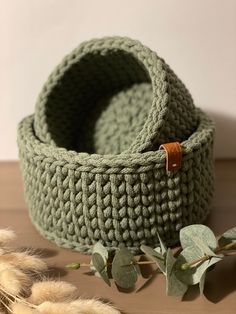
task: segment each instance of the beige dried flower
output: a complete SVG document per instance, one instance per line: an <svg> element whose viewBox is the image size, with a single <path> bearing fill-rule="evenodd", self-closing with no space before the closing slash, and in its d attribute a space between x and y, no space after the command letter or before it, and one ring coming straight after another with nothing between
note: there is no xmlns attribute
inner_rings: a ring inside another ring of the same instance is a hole
<svg viewBox="0 0 236 314"><path fill-rule="evenodd" d="M8 293L10 293L16 295L21 294L19 293L25 292L29 289L32 283L31 278L19 269L15 268L16 267L9 266L9 268L4 270L0 270L0 284L3 289Z"/></svg>
<svg viewBox="0 0 236 314"><path fill-rule="evenodd" d="M120 312L111 306L103 303L101 301L93 299L87 300L77 299L79 300L74 301L70 303L60 302L56 303L50 302L45 302L39 305L38 309L40 313L45 314L120 314Z"/></svg>
<svg viewBox="0 0 236 314"><path fill-rule="evenodd" d="M8 245L9 243L9 242L13 241L16 237L15 233L12 230L8 229L0 229L0 245L1 249L2 249Z"/></svg>
<svg viewBox="0 0 236 314"><path fill-rule="evenodd" d="M38 306L39 313L46 314L86 314L77 310L77 308L69 303L63 302L58 303L48 302L44 302ZM99 313L102 314L106 314L104 313Z"/></svg>
<svg viewBox="0 0 236 314"><path fill-rule="evenodd" d="M79 299L70 303L74 306L81 312L79 313L88 314L104 314L102 313L111 314L120 314L120 312L116 309L110 305L104 303L98 300L94 299Z"/></svg>
<svg viewBox="0 0 236 314"><path fill-rule="evenodd" d="M40 312L36 309L30 308L32 307L25 305L27 304L18 303L20 302L14 302L11 306L12 313L17 314L39 314Z"/></svg>
<svg viewBox="0 0 236 314"><path fill-rule="evenodd" d="M69 283L61 281L49 281L33 282L32 274L40 274L48 269L46 263L36 256L28 252L15 252L6 247L15 237L14 231L8 230L0 230L0 314L120 314L120 312L111 306L105 304L98 300L86 300L78 299L78 291L76 287ZM27 299L23 298L29 296Z"/></svg>
<svg viewBox="0 0 236 314"><path fill-rule="evenodd" d="M34 304L40 304L46 301L57 302L68 302L73 300L77 298L78 296L78 291L76 287L69 283L61 281L42 281L44 282L40 282L34 283L31 289L31 294L29 298L28 297L28 301Z"/></svg>
<svg viewBox="0 0 236 314"><path fill-rule="evenodd" d="M18 267L23 270L27 270L35 272L41 272L47 270L47 266L46 263L37 257L33 255L29 255L28 253L24 252L17 252L15 253L3 254L0 258L0 262L5 262L16 267Z"/></svg>

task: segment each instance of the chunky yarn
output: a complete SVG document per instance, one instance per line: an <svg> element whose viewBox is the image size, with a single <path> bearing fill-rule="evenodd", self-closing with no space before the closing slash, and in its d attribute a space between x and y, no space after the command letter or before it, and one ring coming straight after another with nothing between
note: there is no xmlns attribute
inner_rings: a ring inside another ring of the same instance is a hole
<svg viewBox="0 0 236 314"><path fill-rule="evenodd" d="M94 243L100 241L111 250L124 246L137 253L141 244L157 246L158 242L157 233L161 235L169 245L177 242L180 228L190 224L203 222L209 212L213 193L213 160L212 153L214 133L214 125L204 112L194 106L191 96L183 84L164 62L153 52L138 42L127 38L114 37L94 40L84 43L67 56L50 76L39 97L34 115L27 117L18 125L18 143L26 196L32 221L41 234L61 246L74 249L83 252L90 253ZM159 149L159 145L171 141L180 141L183 155L181 169L177 171L167 171L165 166L166 160L165 150Z"/></svg>
<svg viewBox="0 0 236 314"><path fill-rule="evenodd" d="M107 37L109 38L96 39L83 43L63 60L52 73L39 96L36 107L34 126L37 135L41 141L80 152L85 151L90 153L107 154L115 154L131 152L135 153L159 149L159 145L166 142L186 140L197 127L198 119L191 95L183 84L163 60L155 53L137 41L131 39L118 37Z"/></svg>

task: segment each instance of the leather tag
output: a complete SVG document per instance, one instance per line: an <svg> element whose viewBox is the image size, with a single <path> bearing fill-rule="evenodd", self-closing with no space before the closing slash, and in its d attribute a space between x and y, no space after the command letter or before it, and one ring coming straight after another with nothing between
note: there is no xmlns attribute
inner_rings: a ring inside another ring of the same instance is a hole
<svg viewBox="0 0 236 314"><path fill-rule="evenodd" d="M181 146L179 142L170 142L172 143L167 143L160 145L160 148L162 148L165 150L166 154L166 170L169 171L173 171L178 170L181 168L182 162L182 150Z"/></svg>

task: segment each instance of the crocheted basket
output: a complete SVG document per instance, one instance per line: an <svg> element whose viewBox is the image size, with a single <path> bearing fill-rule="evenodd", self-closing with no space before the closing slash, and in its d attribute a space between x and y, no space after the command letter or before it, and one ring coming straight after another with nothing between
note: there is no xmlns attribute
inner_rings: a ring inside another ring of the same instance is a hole
<svg viewBox="0 0 236 314"><path fill-rule="evenodd" d="M183 84L163 60L155 53L137 41L128 38L116 37L106 37L101 39L96 39L83 43L63 60L49 77L39 97L36 107L34 127L37 135L41 141L76 151L103 154L116 154L130 152L134 153L155 150L163 143L175 141L182 141L188 138L197 127L198 119L191 95Z"/></svg>
<svg viewBox="0 0 236 314"><path fill-rule="evenodd" d="M204 112L194 106L190 95L184 86L164 62L148 49L137 42L129 39L115 38L105 38L84 43L64 60L53 73L44 87L37 104L35 115L27 117L18 125L18 143L26 197L32 222L44 236L62 246L90 254L94 242L100 241L111 250L124 246L138 254L141 243L153 246L158 246L157 232L170 245L177 242L180 229L189 224L203 222L209 212L213 193L213 151L214 125ZM165 150L159 149L159 145L171 141L181 141L182 165L179 170L166 171L167 156Z"/></svg>

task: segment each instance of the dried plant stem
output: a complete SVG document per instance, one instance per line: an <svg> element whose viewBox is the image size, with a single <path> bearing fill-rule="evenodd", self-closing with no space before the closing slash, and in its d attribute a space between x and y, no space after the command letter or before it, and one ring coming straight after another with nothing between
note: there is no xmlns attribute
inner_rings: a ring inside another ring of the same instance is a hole
<svg viewBox="0 0 236 314"><path fill-rule="evenodd" d="M211 258L211 256L207 255L205 255L201 257L192 261L192 262L182 264L181 266L181 270L185 270L190 268L191 266L195 266L194 265L207 260Z"/></svg>
<svg viewBox="0 0 236 314"><path fill-rule="evenodd" d="M4 307L6 309L10 312L8 313L13 313L13 312L9 306L1 299L0 298L0 302Z"/></svg>
<svg viewBox="0 0 236 314"><path fill-rule="evenodd" d="M140 262L136 262L133 264L143 265L147 265L156 264L156 262L152 261L138 261Z"/></svg>
<svg viewBox="0 0 236 314"><path fill-rule="evenodd" d="M236 251L230 251L228 252L224 252L224 255L227 256L235 256L236 255Z"/></svg>
<svg viewBox="0 0 236 314"><path fill-rule="evenodd" d="M156 262L154 261L136 261L131 264L146 265L156 264ZM72 264L79 265L78 268L83 267L90 267L91 265L92 264L82 263L74 263ZM107 266L112 266L112 263L107 263L106 267ZM70 265L67 265L68 268L70 268ZM72 266L71 268L73 268Z"/></svg>
<svg viewBox="0 0 236 314"><path fill-rule="evenodd" d="M28 306L35 309L37 308L37 306L31 303L30 303L26 300L20 296L16 295L14 295L11 293L7 291L0 285L0 291L1 293L8 301L14 303L12 302L18 301L18 302ZM5 307L5 304L4 305Z"/></svg>
<svg viewBox="0 0 236 314"><path fill-rule="evenodd" d="M235 247L236 249L236 242L232 242L230 243L229 243L226 245L222 247L217 248L215 252L216 253L218 253L222 251L231 249Z"/></svg>
<svg viewBox="0 0 236 314"><path fill-rule="evenodd" d="M217 248L215 251L215 253L223 252L223 254L223 255L228 256L232 256L236 255L236 250L235 252L233 251L229 252L226 251L230 249L236 247L236 242L233 242L228 244L223 247ZM181 269L184 270L185 270L189 268L194 265L207 260L211 258L213 256L207 255L203 255L205 256L199 257L199 258L192 261L193 262L186 263L181 265ZM156 264L156 262L154 261L137 261L133 263L139 265L147 265ZM85 263L74 263L80 266L77 268L84 267L89 267L92 265ZM112 266L112 263L107 263L107 266ZM69 264L68 267L70 266ZM225 251L225 252L222 251Z"/></svg>

